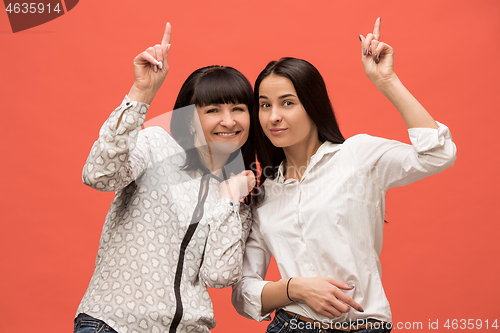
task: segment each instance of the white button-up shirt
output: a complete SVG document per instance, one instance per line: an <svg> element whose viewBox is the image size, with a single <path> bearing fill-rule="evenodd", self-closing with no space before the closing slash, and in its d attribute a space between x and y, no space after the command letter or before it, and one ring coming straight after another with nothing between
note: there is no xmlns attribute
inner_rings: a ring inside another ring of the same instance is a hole
<svg viewBox="0 0 500 333"><path fill-rule="evenodd" d="M364 308L364 313L352 310L335 318L335 322L372 318L391 322L391 310L381 282L381 267L379 257L382 247L386 192L389 188L406 185L442 171L453 164L456 158L456 149L447 126L438 123L439 129L421 128L408 129L412 145L366 135L357 135L348 139L342 144L323 143L313 156L300 181L283 178L283 162L275 180L267 179L263 184L266 195L261 205L254 209L254 223L246 245L242 280L233 287L233 304L240 314L258 320L269 319L269 313L261 314L261 291L268 281L264 281L271 255L275 257L282 279L296 276L309 277L330 277L356 286L354 290L344 291ZM329 320L314 311L304 303L294 302L283 309L320 321Z"/></svg>

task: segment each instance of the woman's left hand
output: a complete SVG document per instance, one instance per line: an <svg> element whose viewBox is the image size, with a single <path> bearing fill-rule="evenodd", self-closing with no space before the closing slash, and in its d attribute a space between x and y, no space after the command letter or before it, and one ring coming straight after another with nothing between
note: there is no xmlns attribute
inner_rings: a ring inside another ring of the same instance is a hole
<svg viewBox="0 0 500 333"><path fill-rule="evenodd" d="M396 77L394 70L394 61L393 57L394 53L393 48L387 44L380 41L380 34L381 18L379 17L375 23L373 33L369 33L365 36L359 35L361 42L362 61L366 74L378 88L386 82L390 81Z"/></svg>

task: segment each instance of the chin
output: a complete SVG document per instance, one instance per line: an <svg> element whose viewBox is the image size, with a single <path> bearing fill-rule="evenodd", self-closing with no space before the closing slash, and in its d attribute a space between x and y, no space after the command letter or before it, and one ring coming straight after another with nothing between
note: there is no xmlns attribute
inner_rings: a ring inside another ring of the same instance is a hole
<svg viewBox="0 0 500 333"><path fill-rule="evenodd" d="M216 153L230 154L241 148L240 147L239 145L231 142L211 142L210 144L210 148L212 152L213 153L211 154Z"/></svg>
<svg viewBox="0 0 500 333"><path fill-rule="evenodd" d="M289 145L286 141L282 140L274 140L274 141L270 139L269 139L273 145L274 146L280 148L288 147Z"/></svg>

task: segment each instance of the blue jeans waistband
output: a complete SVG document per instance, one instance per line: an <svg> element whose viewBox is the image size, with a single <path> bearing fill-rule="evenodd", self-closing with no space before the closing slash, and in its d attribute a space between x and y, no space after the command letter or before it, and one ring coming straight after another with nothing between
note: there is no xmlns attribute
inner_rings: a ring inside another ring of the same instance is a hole
<svg viewBox="0 0 500 333"><path fill-rule="evenodd" d="M90 316L84 313L80 313L74 320L74 333L118 333L103 321Z"/></svg>
<svg viewBox="0 0 500 333"><path fill-rule="evenodd" d="M297 332L307 331L314 332L330 332L334 333L341 332L390 332L392 329L392 323L388 322L382 322L379 320L371 318L361 319L349 322L335 322L332 320L328 320L318 321L314 323L301 320L298 314L294 316L281 309L276 311L276 316L280 320L288 323L288 327L293 333L297 328ZM369 325L366 327L361 325Z"/></svg>

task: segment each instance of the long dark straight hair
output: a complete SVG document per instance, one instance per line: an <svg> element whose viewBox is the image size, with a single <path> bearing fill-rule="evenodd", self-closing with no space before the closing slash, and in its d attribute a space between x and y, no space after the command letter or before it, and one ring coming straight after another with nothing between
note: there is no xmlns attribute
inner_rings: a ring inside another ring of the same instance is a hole
<svg viewBox="0 0 500 333"><path fill-rule="evenodd" d="M191 105L195 105L201 107L212 104L224 104L228 103L237 104L246 104L250 113L254 107L252 88L250 83L243 74L231 67L215 65L201 68L193 72L186 80L181 88L174 105L174 110ZM190 112L177 112L172 115L170 127L172 136L181 146L186 152L186 160L182 170L189 171L200 171L204 173L210 172L203 164L197 149L193 149L195 138L191 131L194 113ZM243 159L245 169L250 170L255 164L255 138L254 129L255 125L254 118L250 114L250 128L248 138L244 145L240 148ZM228 164L241 153L237 150L231 154L226 164ZM251 200L251 192L245 199L245 203L250 204ZM225 170L229 174L234 170Z"/></svg>
<svg viewBox="0 0 500 333"><path fill-rule="evenodd" d="M264 197L264 189L262 185L267 178L273 179L276 178L279 166L285 157L283 149L279 147L274 146L264 133L259 121L259 89L260 85L265 78L271 75L281 76L289 79L293 84L299 99L307 113L316 126L318 131L318 137L321 142L329 141L336 144L345 142L345 140L339 128L324 80L318 70L311 64L304 60L289 57L285 57L277 61L271 61L259 75L256 80L254 88L254 98L255 106L253 114L254 122L259 125L255 127L257 158L261 168L261 173L259 181L260 190L255 203L259 202Z"/></svg>

